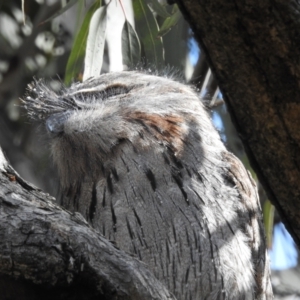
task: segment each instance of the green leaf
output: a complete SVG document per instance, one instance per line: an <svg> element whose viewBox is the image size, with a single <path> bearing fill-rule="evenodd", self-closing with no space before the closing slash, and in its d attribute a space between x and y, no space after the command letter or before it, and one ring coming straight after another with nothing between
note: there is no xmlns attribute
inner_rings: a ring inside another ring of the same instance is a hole
<svg viewBox="0 0 300 300"><path fill-rule="evenodd" d="M141 56L141 49L139 40L136 32L129 22L126 19L125 21L122 32L122 46L123 64L127 65L128 66L135 66L140 62Z"/></svg>
<svg viewBox="0 0 300 300"><path fill-rule="evenodd" d="M85 67L83 77L83 81L90 77L99 76L102 67L105 42L106 35L107 13L106 15L107 8L107 4L97 10L94 14L92 18L90 23L86 49L85 60Z"/></svg>
<svg viewBox="0 0 300 300"><path fill-rule="evenodd" d="M264 204L263 209L263 216L265 229L266 235L267 245L269 249L272 247L272 239L274 220L274 215L275 209L274 207L268 199Z"/></svg>
<svg viewBox="0 0 300 300"><path fill-rule="evenodd" d="M146 4L144 0L133 0L133 6L136 24L136 29L140 39L147 61L155 64L157 68L161 68L164 63L164 54L162 40L158 35L158 26L155 17Z"/></svg>
<svg viewBox="0 0 300 300"><path fill-rule="evenodd" d="M163 5L157 0L148 0L147 3L149 3L150 6L153 11L163 18L167 18L171 16L167 11Z"/></svg>
<svg viewBox="0 0 300 300"><path fill-rule="evenodd" d="M76 29L75 33L78 33L79 30L85 16L86 12L86 6L85 1L87 0L79 0L77 6L76 19L76 23L75 27ZM96 3L99 1L93 1ZM92 4L91 6L93 6Z"/></svg>
<svg viewBox="0 0 300 300"><path fill-rule="evenodd" d="M158 33L159 36L161 37L171 30L171 28L177 24L181 16L181 13L176 4L176 9L175 11L170 17L166 18L161 27Z"/></svg>
<svg viewBox="0 0 300 300"><path fill-rule="evenodd" d="M86 47L86 43L88 34L90 21L95 12L101 5L102 0L99 0L90 7L85 16L80 29L78 32L74 41L72 49L67 63L65 75L65 84L68 85L71 83L74 78L76 78L81 71L83 66L84 59Z"/></svg>
<svg viewBox="0 0 300 300"><path fill-rule="evenodd" d="M79 0L70 0L69 2L56 13L52 16L47 19L40 24L43 24L53 19L62 14L75 4Z"/></svg>

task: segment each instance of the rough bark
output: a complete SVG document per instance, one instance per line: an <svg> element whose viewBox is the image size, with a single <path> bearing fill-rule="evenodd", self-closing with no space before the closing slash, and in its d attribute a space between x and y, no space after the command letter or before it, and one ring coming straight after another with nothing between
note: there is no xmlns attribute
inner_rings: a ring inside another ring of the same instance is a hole
<svg viewBox="0 0 300 300"><path fill-rule="evenodd" d="M101 299L175 299L147 269L143 263L119 250L89 226L80 214L73 214L56 205L53 198L27 183L7 164L0 149L0 271L0 291L2 299Z"/></svg>
<svg viewBox="0 0 300 300"><path fill-rule="evenodd" d="M300 5L298 1L290 0L246 0L225 0L177 0L181 10L193 29L196 37L204 50L220 86L233 120L239 133L251 162L270 198L280 214L285 225L294 238L296 243L300 246L300 154L300 63L299 59L300 39L299 31L300 25Z"/></svg>

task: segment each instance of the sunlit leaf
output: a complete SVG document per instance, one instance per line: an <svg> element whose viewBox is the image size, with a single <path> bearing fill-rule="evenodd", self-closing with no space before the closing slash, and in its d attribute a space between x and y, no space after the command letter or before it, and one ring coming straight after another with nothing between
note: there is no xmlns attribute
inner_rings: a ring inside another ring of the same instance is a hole
<svg viewBox="0 0 300 300"><path fill-rule="evenodd" d="M136 66L139 61L140 63L141 53L141 49L139 40L137 34L134 29L131 25L126 19L124 25L122 32L122 46L123 64L127 65L128 66Z"/></svg>
<svg viewBox="0 0 300 300"><path fill-rule="evenodd" d="M70 0L68 3L52 16L50 17L41 23L43 24L53 19L62 14L75 4L78 0Z"/></svg>
<svg viewBox="0 0 300 300"><path fill-rule="evenodd" d="M274 217L275 208L274 207L268 199L264 204L263 209L263 216L265 228L266 235L267 245L269 249L272 247L272 237L273 233Z"/></svg>
<svg viewBox="0 0 300 300"><path fill-rule="evenodd" d="M164 18L167 18L171 16L167 11L163 5L157 0L150 0L146 1L151 5L152 10L160 16Z"/></svg>
<svg viewBox="0 0 300 300"><path fill-rule="evenodd" d="M83 65L86 47L87 36L88 36L90 20L95 12L101 5L102 0L98 0L87 12L85 16L80 29L77 34L67 63L65 77L65 84L68 85L75 79L82 69Z"/></svg>
<svg viewBox="0 0 300 300"><path fill-rule="evenodd" d="M83 77L83 81L90 77L99 76L101 69L103 61L103 57L105 42L107 25L107 13L106 15L107 6L103 6L96 11L92 17L89 28L89 31L87 41L86 51L84 64L85 64L84 72Z"/></svg>
<svg viewBox="0 0 300 300"><path fill-rule="evenodd" d="M107 71L111 72L122 71L124 66L123 64L122 49L122 31L126 18L126 11L122 4L123 0L115 0L109 3L113 3L107 6L107 34L105 42L107 49L106 53L110 61L106 61L107 65ZM127 2L131 3L131 1L124 0Z"/></svg>
<svg viewBox="0 0 300 300"><path fill-rule="evenodd" d="M133 0L133 6L136 24L136 29L140 38L146 57L147 61L155 64L158 68L162 66L164 62L164 56L162 40L158 35L158 25L155 18L153 14L144 0Z"/></svg>
<svg viewBox="0 0 300 300"><path fill-rule="evenodd" d="M177 24L181 16L181 13L177 6L175 11L170 17L166 18L161 27L158 34L159 36L163 36L164 35L171 30L171 28Z"/></svg>

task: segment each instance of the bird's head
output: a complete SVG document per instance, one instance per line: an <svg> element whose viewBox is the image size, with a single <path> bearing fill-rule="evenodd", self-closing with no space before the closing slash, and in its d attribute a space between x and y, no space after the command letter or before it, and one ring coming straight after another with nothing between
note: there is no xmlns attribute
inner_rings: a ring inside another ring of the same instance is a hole
<svg viewBox="0 0 300 300"><path fill-rule="evenodd" d="M122 145L133 148L133 152L141 154L144 150L159 153L170 151L179 159L183 154L187 137L190 132L200 120L209 132L211 125L197 95L190 87L166 78L131 71L131 72L108 73L88 80L83 83L76 83L68 88L62 88L58 94L52 90L42 81L36 81L29 85L27 95L23 100L24 105L30 117L43 122L51 140L53 156L62 177L62 181L68 182L68 184L81 174L89 174L93 176L99 176L99 172L113 163L113 157L122 151Z"/></svg>

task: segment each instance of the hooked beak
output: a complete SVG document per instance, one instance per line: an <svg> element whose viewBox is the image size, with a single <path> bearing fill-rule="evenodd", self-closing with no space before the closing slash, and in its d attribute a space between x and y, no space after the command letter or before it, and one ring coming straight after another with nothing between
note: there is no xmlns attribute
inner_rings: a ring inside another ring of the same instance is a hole
<svg viewBox="0 0 300 300"><path fill-rule="evenodd" d="M69 118L70 114L70 112L68 111L64 111L66 112L58 113L54 114L47 118L45 124L47 131L52 134L59 134L63 132L64 131L64 127L65 121Z"/></svg>

